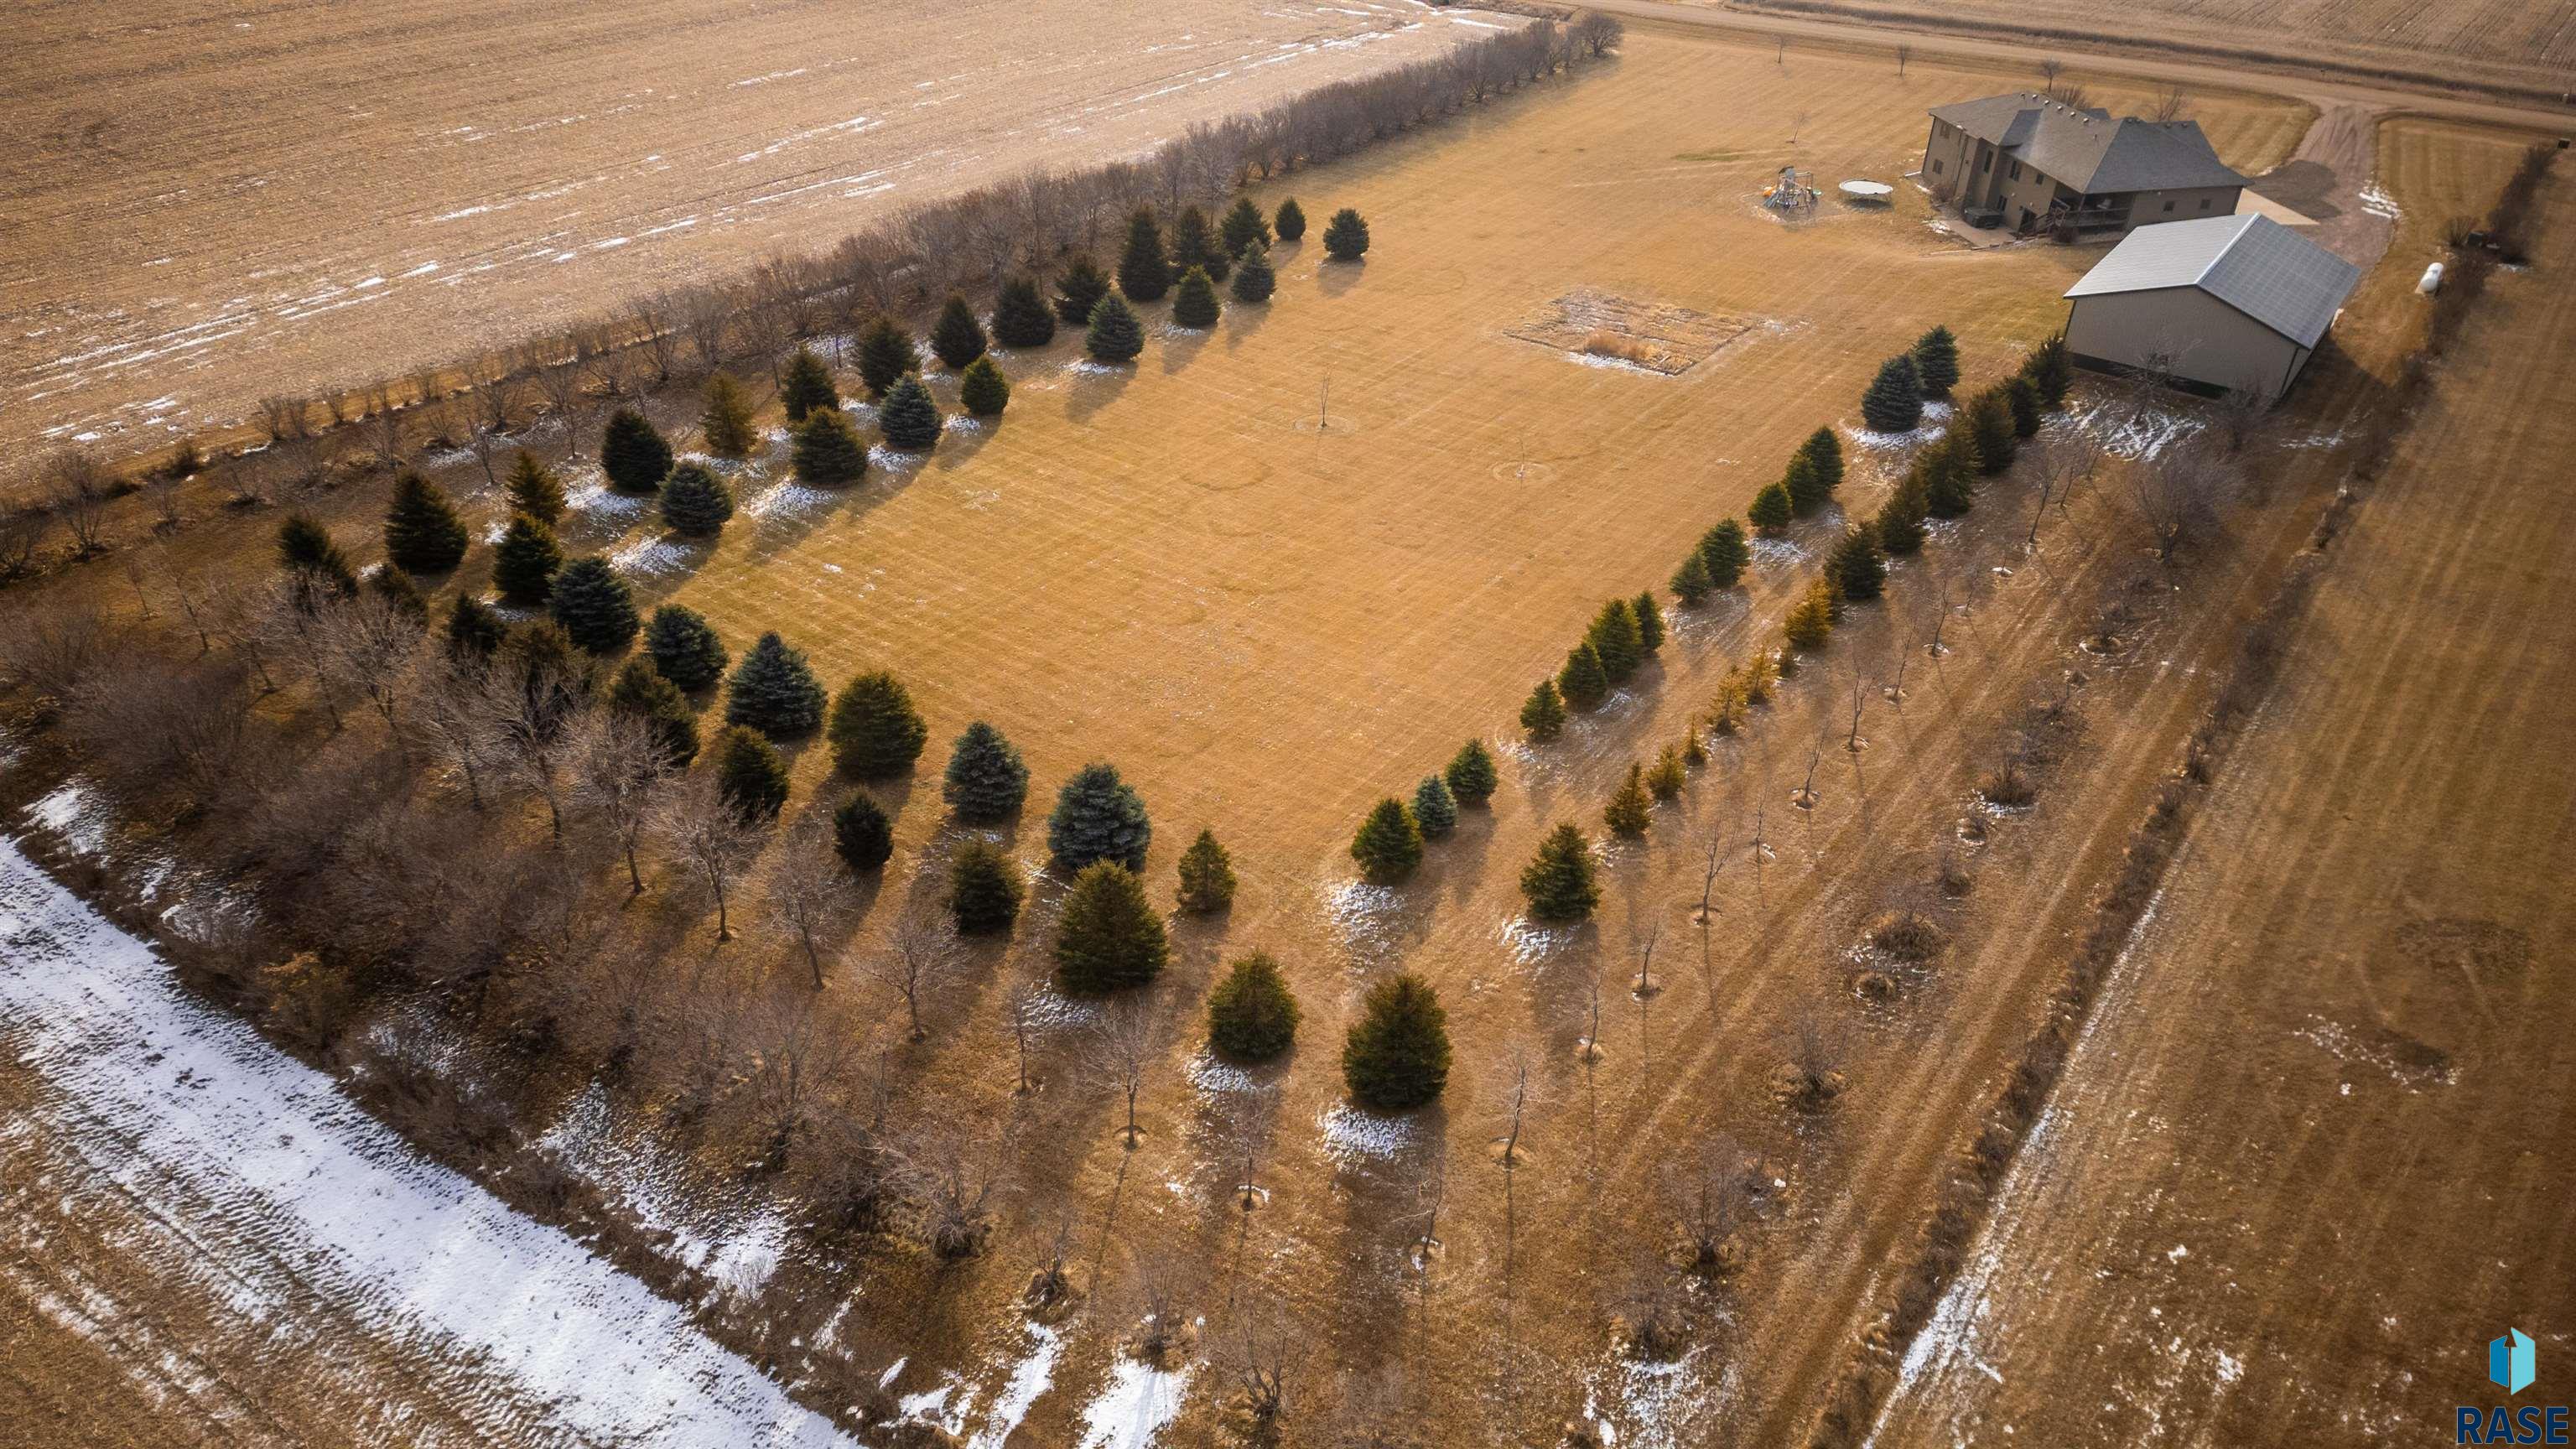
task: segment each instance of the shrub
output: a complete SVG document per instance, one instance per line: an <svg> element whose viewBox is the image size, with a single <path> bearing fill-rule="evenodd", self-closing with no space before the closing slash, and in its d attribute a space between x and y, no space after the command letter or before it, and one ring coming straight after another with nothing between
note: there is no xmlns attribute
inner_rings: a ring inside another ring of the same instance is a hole
<svg viewBox="0 0 2576 1449"><path fill-rule="evenodd" d="M1178 905L1182 910L1197 913L1212 913L1230 908L1238 884L1228 854L1210 830L1204 829L1178 861Z"/></svg>
<svg viewBox="0 0 2576 1449"><path fill-rule="evenodd" d="M2043 404L2038 388L2029 377L2017 374L2001 384L2012 420L2015 437L2025 439L2035 435L2043 422Z"/></svg>
<svg viewBox="0 0 2576 1449"><path fill-rule="evenodd" d="M1928 509L1924 489L1919 477L1910 474L1892 493L1873 523L1879 547L1888 555L1905 556L1919 551L1926 538L1923 524Z"/></svg>
<svg viewBox="0 0 2576 1449"><path fill-rule="evenodd" d="M781 379L781 398L786 418L791 425L800 422L815 410L838 410L840 398L827 366L809 347L799 346L791 357ZM718 382L731 392L731 381L718 373ZM710 451L717 451L710 434Z"/></svg>
<svg viewBox="0 0 2576 1449"><path fill-rule="evenodd" d="M1567 719L1567 712L1556 683L1551 679L1543 679L1535 686L1519 712L1519 722L1532 741L1545 742L1558 738Z"/></svg>
<svg viewBox="0 0 2576 1449"><path fill-rule="evenodd" d="M2007 388L1999 386L1981 391L1968 405L1966 416L1968 434L1975 446L1979 461L1979 471L1988 475L1998 474L2008 468L2014 456L2020 436L2016 430Z"/></svg>
<svg viewBox="0 0 2576 1449"><path fill-rule="evenodd" d="M700 425L707 451L717 457L733 460L748 458L757 448L759 439L753 422L753 409L734 380L720 371L711 378L706 389ZM791 403L791 418L802 415ZM811 358L811 354L800 349L799 358ZM831 387L827 374L823 380L826 391ZM836 397L826 406L838 406ZM814 362L818 371L821 365L818 359Z"/></svg>
<svg viewBox="0 0 2576 1449"><path fill-rule="evenodd" d="M732 725L719 734L713 750L721 797L748 821L768 820L777 818L789 793L788 771L783 758L771 743L754 730Z"/></svg>
<svg viewBox="0 0 2576 1449"><path fill-rule="evenodd" d="M1356 833L1349 853L1359 863L1368 881L1389 885L1410 875L1423 858L1423 836L1413 814L1402 801L1389 796L1377 803Z"/></svg>
<svg viewBox="0 0 2576 1449"><path fill-rule="evenodd" d="M1047 826L1051 855L1067 869L1080 870L1103 860L1118 862L1131 871L1141 870L1150 844L1151 828L1142 800L1108 763L1093 763L1076 773L1061 789Z"/></svg>
<svg viewBox="0 0 2576 1449"><path fill-rule="evenodd" d="M836 810L834 817L835 850L846 867L854 873L863 873L881 868L890 859L893 843L891 821L880 806L864 792L854 795Z"/></svg>
<svg viewBox="0 0 2576 1449"><path fill-rule="evenodd" d="M1642 767L1633 762L1625 778L1604 809L1604 822L1613 834L1632 838L1645 835L1651 821L1651 803L1643 779Z"/></svg>
<svg viewBox="0 0 2576 1449"><path fill-rule="evenodd" d="M1643 631L1632 605L1626 599L1612 599L1604 604L1587 630L1585 640L1598 656L1605 678L1613 685L1623 682L1634 674L1644 658Z"/></svg>
<svg viewBox="0 0 2576 1449"><path fill-rule="evenodd" d="M1210 274L1203 267L1192 266L1181 277L1175 293L1171 315L1174 324L1185 328L1202 329L1213 327L1219 318L1221 309Z"/></svg>
<svg viewBox="0 0 2576 1449"><path fill-rule="evenodd" d="M804 485L818 487L839 487L857 483L864 477L868 464L867 450L846 415L838 409L813 411L796 430L791 462L795 479Z"/></svg>
<svg viewBox="0 0 2576 1449"><path fill-rule="evenodd" d="M570 562L555 577L550 602L550 615L575 645L593 654L608 654L626 646L634 637L641 623L628 585L604 558L589 556Z"/></svg>
<svg viewBox="0 0 2576 1449"><path fill-rule="evenodd" d="M1276 273L1266 244L1256 244L1243 253L1234 274L1229 292L1237 303L1258 305L1268 302L1276 292Z"/></svg>
<svg viewBox="0 0 2576 1449"><path fill-rule="evenodd" d="M956 740L944 774L942 796L960 821L971 824L990 824L1005 820L1022 808L1026 796L1029 773L1018 750L998 730L983 720L973 721Z"/></svg>
<svg viewBox="0 0 2576 1449"><path fill-rule="evenodd" d="M1667 801L1677 798L1687 783L1687 771L1682 748L1669 745L1660 750L1654 765L1644 772L1644 783L1649 793L1658 801Z"/></svg>
<svg viewBox="0 0 2576 1449"><path fill-rule="evenodd" d="M1556 680L1556 689L1566 705L1586 713L1597 708L1607 699L1609 682L1596 648L1588 641L1577 646L1571 651Z"/></svg>
<svg viewBox="0 0 2576 1449"><path fill-rule="evenodd" d="M1666 632L1660 607L1650 590L1644 590L1630 603L1629 610L1637 628L1641 650L1648 656L1658 652Z"/></svg>
<svg viewBox="0 0 2576 1449"><path fill-rule="evenodd" d="M1921 425L1923 402L1921 382L1911 356L1900 355L1885 361L1864 394L1861 405L1864 421L1874 431L1884 433L1907 433Z"/></svg>
<svg viewBox="0 0 2576 1449"><path fill-rule="evenodd" d="M644 657L629 658L616 678L607 703L612 711L645 721L672 768L683 768L698 755L700 744L695 715L683 693Z"/></svg>
<svg viewBox="0 0 2576 1449"><path fill-rule="evenodd" d="M1240 258L1250 248L1257 244L1266 249L1272 238L1271 228L1249 196L1238 198L1219 224L1220 237L1225 253L1230 257Z"/></svg>
<svg viewBox="0 0 2576 1449"><path fill-rule="evenodd" d="M660 508L665 524L673 531L685 537L701 538L715 536L734 513L734 497L723 479L701 463L683 463L674 468L661 493Z"/></svg>
<svg viewBox="0 0 2576 1449"><path fill-rule="evenodd" d="M647 418L633 408L621 407L612 414L605 427L600 457L603 472L611 488L624 493L641 493L653 491L672 468L673 454L667 442Z"/></svg>
<svg viewBox="0 0 2576 1449"><path fill-rule="evenodd" d="M506 603L526 607L544 603L552 591L553 579L563 563L563 552L551 529L544 522L523 513L514 515L495 550L492 581Z"/></svg>
<svg viewBox="0 0 2576 1449"><path fill-rule="evenodd" d="M879 315L862 335L858 350L858 368L862 382L871 396L880 399L904 376L917 370L918 358L913 339L891 316Z"/></svg>
<svg viewBox="0 0 2576 1449"><path fill-rule="evenodd" d="M1306 230L1306 217L1293 196L1283 200L1275 212L1274 225L1277 238L1284 242L1300 241Z"/></svg>
<svg viewBox="0 0 2576 1449"><path fill-rule="evenodd" d="M1029 349L1044 347L1053 341L1057 324L1035 279L1021 275L1006 279L999 293L993 319L992 334L995 341L1006 347Z"/></svg>
<svg viewBox="0 0 2576 1449"><path fill-rule="evenodd" d="M1455 830L1458 818L1457 803L1441 775L1435 773L1425 777L1417 787L1412 804L1412 814L1422 835L1426 840L1444 838Z"/></svg>
<svg viewBox="0 0 2576 1449"><path fill-rule="evenodd" d="M1301 1012L1275 962L1265 954L1256 952L1237 959L1211 994L1208 1006L1208 1032L1211 1045L1220 1055L1241 1062L1263 1062L1281 1055L1292 1043Z"/></svg>
<svg viewBox="0 0 2576 1449"><path fill-rule="evenodd" d="M1431 985L1406 973L1384 979L1371 988L1363 1002L1361 1019L1350 1028L1342 1054L1345 1082L1353 1101L1364 1107L1388 1112L1417 1108L1438 1099L1444 1091L1452 1056L1444 1011Z"/></svg>
<svg viewBox="0 0 2576 1449"><path fill-rule="evenodd" d="M373 593L416 622L426 622L429 601L408 572L389 562L380 566L369 575L367 585Z"/></svg>
<svg viewBox="0 0 2576 1449"><path fill-rule="evenodd" d="M1117 271L1118 288L1130 301L1147 302L1159 300L1168 292L1172 277L1171 266L1154 213L1150 207L1137 209L1130 219L1128 233Z"/></svg>
<svg viewBox="0 0 2576 1449"><path fill-rule="evenodd" d="M697 691L713 684L722 676L730 657L712 628L700 614L684 606L666 604L657 609L645 631L645 646L661 675L683 691Z"/></svg>
<svg viewBox="0 0 2576 1449"><path fill-rule="evenodd" d="M1109 280L1086 254L1071 260L1058 282L1054 310L1059 321L1067 326L1087 326L1100 301L1110 293Z"/></svg>
<svg viewBox="0 0 2576 1449"><path fill-rule="evenodd" d="M1748 511L1748 519L1759 533L1776 534L1788 526L1793 516L1793 505L1787 489L1783 483L1773 482L1758 491Z"/></svg>
<svg viewBox="0 0 2576 1449"><path fill-rule="evenodd" d="M822 721L826 697L803 652L785 645L779 633L765 632L735 668L727 687L726 717L728 724L753 729L772 739L796 738L812 733Z"/></svg>
<svg viewBox="0 0 2576 1449"><path fill-rule="evenodd" d="M441 488L415 472L406 471L396 478L384 526L385 555L393 565L411 574L444 573L454 569L467 552L469 533Z"/></svg>
<svg viewBox="0 0 2576 1449"><path fill-rule="evenodd" d="M1197 206L1183 208L1174 225L1171 252L1171 265L1175 272L1184 274L1193 266L1204 270L1212 283L1225 281L1229 268L1229 254L1220 244L1204 213Z"/></svg>
<svg viewBox="0 0 2576 1449"><path fill-rule="evenodd" d="M453 658L478 664L491 658L506 636L507 628L500 616L473 595L460 593L453 602L445 633L446 643Z"/></svg>
<svg viewBox="0 0 2576 1449"><path fill-rule="evenodd" d="M930 335L932 350L942 363L952 370L960 370L985 354L989 344L986 331L963 296L951 294L943 306Z"/></svg>
<svg viewBox="0 0 2576 1449"><path fill-rule="evenodd" d="M513 511L536 519L550 526L558 522L565 510L565 497L560 481L528 451L523 448L516 453L511 473L505 485L505 490Z"/></svg>
<svg viewBox="0 0 2576 1449"><path fill-rule="evenodd" d="M927 738L926 726L903 686L888 673L880 671L858 675L842 690L832 707L827 733L838 769L863 779L885 778L909 770L922 752Z"/></svg>
<svg viewBox="0 0 2576 1449"><path fill-rule="evenodd" d="M1551 923L1588 919L1599 902L1599 890L1589 844L1580 829L1572 823L1560 823L1546 836L1520 877L1520 887L1534 917Z"/></svg>
<svg viewBox="0 0 2576 1449"><path fill-rule="evenodd" d="M1812 470L1813 485L1821 494L1820 502L1832 498L1845 477L1845 464L1839 437L1831 426L1819 427L1802 445L1798 455L1806 459Z"/></svg>
<svg viewBox="0 0 2576 1449"><path fill-rule="evenodd" d="M1070 994L1100 995L1125 987L1148 984L1161 973L1169 954L1164 926L1148 901L1142 883L1130 869L1116 861L1102 858L1081 869L1065 898L1054 948L1060 982Z"/></svg>
<svg viewBox="0 0 2576 1449"><path fill-rule="evenodd" d="M1935 325L1915 342L1909 354L1917 375L1922 396L1932 398L1948 398L1960 377L1956 339L1946 326Z"/></svg>
<svg viewBox="0 0 2576 1449"><path fill-rule="evenodd" d="M1730 517L1712 526L1699 542L1698 551L1707 571L1712 592L1729 590L1735 586L1750 561L1750 550L1743 526Z"/></svg>
<svg viewBox="0 0 2576 1449"><path fill-rule="evenodd" d="M935 446L941 430L941 415L928 389L917 374L908 374L896 382L883 401L879 415L880 427L887 445L905 451L923 451Z"/></svg>
<svg viewBox="0 0 2576 1449"><path fill-rule="evenodd" d="M1109 365L1122 365L1131 362L1141 353L1144 339L1141 323L1131 307L1115 294L1103 297L1091 315L1086 338L1086 351L1094 361Z"/></svg>
<svg viewBox="0 0 2576 1449"><path fill-rule="evenodd" d="M1328 257L1334 261L1347 262L1359 260L1369 250L1370 238L1366 224L1354 209L1344 208L1337 211L1328 223L1323 239Z"/></svg>
<svg viewBox="0 0 2576 1449"><path fill-rule="evenodd" d="M989 355L976 359L965 368L960 385L960 402L968 414L980 418L998 417L1006 410L1010 397L1010 383Z"/></svg>
<svg viewBox="0 0 2576 1449"><path fill-rule="evenodd" d="M2036 797L2036 788L2027 771L2016 761L2008 761L1982 776L1978 792L1988 804L2008 809L2022 808L2032 804Z"/></svg>
<svg viewBox="0 0 2576 1449"><path fill-rule="evenodd" d="M1024 897L1024 883L1016 862L997 844L980 839L969 839L958 846L951 858L948 902L957 931L962 935L1007 932L1014 923Z"/></svg>
<svg viewBox="0 0 2576 1449"><path fill-rule="evenodd" d="M344 599L356 595L359 582L344 553L336 546L323 524L305 513L295 512L282 521L277 536L277 554L281 568L296 580L299 587L326 591Z"/></svg>
<svg viewBox="0 0 2576 1449"><path fill-rule="evenodd" d="M1885 562L1873 529L1854 528L1844 531L1828 558L1825 571L1839 597L1847 601L1860 602L1879 598L1884 588Z"/></svg>
<svg viewBox="0 0 2576 1449"><path fill-rule="evenodd" d="M1936 958L1946 943L1946 935L1937 923L1919 912L1900 910L1880 914L1866 928L1866 938L1873 948L1896 960L1912 964L1922 964Z"/></svg>
<svg viewBox="0 0 2576 1449"><path fill-rule="evenodd" d="M1832 584L1821 577L1813 582L1784 617L1784 635L1791 646L1802 651L1813 651L1822 647L1829 638L1834 624Z"/></svg>
<svg viewBox="0 0 2576 1449"><path fill-rule="evenodd" d="M1443 771L1444 781L1456 802L1462 807L1477 808L1485 806L1498 787L1498 773L1492 756L1480 740L1472 739L1463 744Z"/></svg>

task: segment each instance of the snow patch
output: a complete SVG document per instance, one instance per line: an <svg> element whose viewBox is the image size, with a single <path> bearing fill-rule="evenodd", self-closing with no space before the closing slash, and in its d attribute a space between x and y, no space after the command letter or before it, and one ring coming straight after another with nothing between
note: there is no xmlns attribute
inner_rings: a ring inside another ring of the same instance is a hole
<svg viewBox="0 0 2576 1449"><path fill-rule="evenodd" d="M1326 1155L1345 1166L1392 1159L1411 1149L1419 1139L1418 1126L1412 1118L1381 1115L1344 1103L1335 1103L1318 1116L1318 1126L1323 1136Z"/></svg>
<svg viewBox="0 0 2576 1449"><path fill-rule="evenodd" d="M1195 1364L1175 1370L1161 1370L1137 1360L1122 1357L1114 1367L1109 1382L1083 1407L1084 1434L1080 1449L1145 1449L1179 1413Z"/></svg>

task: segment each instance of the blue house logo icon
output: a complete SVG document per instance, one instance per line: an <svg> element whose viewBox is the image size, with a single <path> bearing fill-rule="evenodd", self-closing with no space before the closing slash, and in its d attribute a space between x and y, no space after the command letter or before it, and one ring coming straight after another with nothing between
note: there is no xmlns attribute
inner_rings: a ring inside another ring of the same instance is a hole
<svg viewBox="0 0 2576 1449"><path fill-rule="evenodd" d="M2508 1329L2507 1335L2493 1339L2489 1344L2489 1374L2492 1382L2506 1389L2509 1394L2517 1393L2532 1383L2535 1377L2535 1346L2533 1340L2517 1329Z"/></svg>

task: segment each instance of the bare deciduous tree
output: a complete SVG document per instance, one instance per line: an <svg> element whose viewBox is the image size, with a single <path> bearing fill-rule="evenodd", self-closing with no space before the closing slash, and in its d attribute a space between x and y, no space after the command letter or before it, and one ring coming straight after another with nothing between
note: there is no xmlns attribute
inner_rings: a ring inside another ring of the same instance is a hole
<svg viewBox="0 0 2576 1449"><path fill-rule="evenodd" d="M751 1053L745 1065L748 1099L766 1138L764 1163L772 1169L783 1165L794 1137L848 1071L857 1034L811 997L771 994L755 1009L751 1022Z"/></svg>
<svg viewBox="0 0 2576 1449"><path fill-rule="evenodd" d="M732 888L757 855L765 834L725 796L713 769L700 769L681 776L653 808L651 832L711 895L718 912L718 943L733 940L728 911Z"/></svg>
<svg viewBox="0 0 2576 1449"><path fill-rule="evenodd" d="M860 968L898 993L907 1011L909 1040L917 1043L929 1037L922 1015L922 1003L948 985L961 969L963 958L952 923L934 911L915 909L897 922L884 949L859 956Z"/></svg>
<svg viewBox="0 0 2576 1449"><path fill-rule="evenodd" d="M1154 1022L1146 1000L1139 998L1115 1002L1104 1013L1094 1031L1097 1068L1102 1078L1123 1096L1126 1122L1121 1131L1122 1144L1132 1151L1142 1138L1137 1106L1155 1055Z"/></svg>
<svg viewBox="0 0 2576 1449"><path fill-rule="evenodd" d="M405 608L371 591L352 599L318 601L312 613L320 669L332 687L361 695L381 718L398 752L408 752L398 713L412 690L410 664L426 631L423 622Z"/></svg>
<svg viewBox="0 0 2576 1449"><path fill-rule="evenodd" d="M782 855L770 881L769 903L780 924L793 934L806 957L816 990L825 985L817 937L828 937L845 920L857 902L850 875L832 848L829 819L819 813L809 813L790 829L782 843ZM900 955L918 950L943 951L947 946L914 946L899 934L894 950ZM908 1005L916 1000L921 970L912 967L904 973L911 984L905 991ZM921 1039L917 1005L912 1010L916 1041Z"/></svg>
<svg viewBox="0 0 2576 1449"><path fill-rule="evenodd" d="M992 1229L991 1201L998 1190L1000 1154L980 1149L964 1123L955 1117L940 1114L907 1136L895 1152L906 1197L918 1212L922 1239L939 1256L952 1260L976 1255L984 1248Z"/></svg>
<svg viewBox="0 0 2576 1449"><path fill-rule="evenodd" d="M108 505L114 494L115 477L98 460L79 450L63 450L46 459L43 470L46 503L72 539L77 553L84 557L105 550L105 527Z"/></svg>
<svg viewBox="0 0 2576 1449"><path fill-rule="evenodd" d="M654 810L674 771L672 758L650 720L613 709L589 733L574 784L576 797L611 835L630 872L630 898L644 894L639 858L641 846L652 825ZM471 714L462 723L468 726L450 746L450 756L468 774L470 789L474 763L482 747L481 732L471 729ZM428 697L433 700L448 692L442 687ZM430 711L425 699L422 715Z"/></svg>
<svg viewBox="0 0 2576 1449"><path fill-rule="evenodd" d="M2159 561L2169 562L2184 543L2214 526L2237 485L2236 471L2205 447L2185 444L2170 447L2157 457L2137 459L2126 471L2132 505L2151 536Z"/></svg>

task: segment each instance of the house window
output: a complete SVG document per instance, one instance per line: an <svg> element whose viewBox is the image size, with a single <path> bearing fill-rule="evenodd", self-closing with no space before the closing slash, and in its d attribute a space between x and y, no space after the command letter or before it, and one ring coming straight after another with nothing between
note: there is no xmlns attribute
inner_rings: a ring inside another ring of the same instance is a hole
<svg viewBox="0 0 2576 1449"><path fill-rule="evenodd" d="M1991 153L1980 155L1978 170L1982 172L1989 169L1993 158Z"/></svg>
<svg viewBox="0 0 2576 1449"><path fill-rule="evenodd" d="M2200 200L2198 209L2204 212L2209 211L2212 205L2212 199L2204 197Z"/></svg>
<svg viewBox="0 0 2576 1449"><path fill-rule="evenodd" d="M2167 213L2171 213L2174 209L2175 203L2170 200L2163 202L2162 208L2162 212Z"/></svg>
<svg viewBox="0 0 2576 1449"><path fill-rule="evenodd" d="M2016 161L2011 165L2010 175L2011 179L2018 181L2022 176L2022 164Z"/></svg>
<svg viewBox="0 0 2576 1449"><path fill-rule="evenodd" d="M1945 164L1939 160L1934 160L1931 164L1931 170L1936 175L1942 173Z"/></svg>

